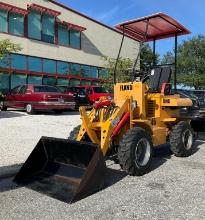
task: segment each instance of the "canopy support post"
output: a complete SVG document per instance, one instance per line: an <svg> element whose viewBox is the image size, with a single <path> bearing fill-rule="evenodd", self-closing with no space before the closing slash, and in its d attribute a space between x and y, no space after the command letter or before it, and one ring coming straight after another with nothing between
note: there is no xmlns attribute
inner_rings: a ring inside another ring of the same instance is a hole
<svg viewBox="0 0 205 220"><path fill-rule="evenodd" d="M156 65L156 40L154 37L153 44L153 69Z"/></svg>
<svg viewBox="0 0 205 220"><path fill-rule="evenodd" d="M121 52L124 41L125 35L125 30L124 29L125 29L123 25L123 33L123 34L120 47L116 61L114 71L113 81L115 85L116 83L116 75L117 67Z"/></svg>
<svg viewBox="0 0 205 220"><path fill-rule="evenodd" d="M175 37L175 60L174 69L175 67L174 74L174 89L176 92L177 88L177 62L178 48L178 36L176 32Z"/></svg>

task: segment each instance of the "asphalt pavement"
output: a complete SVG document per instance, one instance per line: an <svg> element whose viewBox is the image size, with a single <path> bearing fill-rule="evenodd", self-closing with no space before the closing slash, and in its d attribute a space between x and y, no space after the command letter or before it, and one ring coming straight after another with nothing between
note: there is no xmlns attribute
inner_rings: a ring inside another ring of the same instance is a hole
<svg viewBox="0 0 205 220"><path fill-rule="evenodd" d="M0 215L0 219L50 219L100 219L104 220L114 219L118 220L127 219L205 219L205 142L202 136L196 143L195 150L191 156L187 158L177 158L170 153L169 146L164 146L155 150L154 157L150 172L143 176L139 177L135 177L127 176L114 161L110 160L106 162L108 167L105 182L105 187L100 191L84 199L73 204L68 204L31 189L14 184L12 180L14 176L35 146L41 135L66 138L73 127L80 123L80 118L78 114L70 112L59 116L48 114L41 114L29 116L24 113L16 111L0 112Z"/></svg>

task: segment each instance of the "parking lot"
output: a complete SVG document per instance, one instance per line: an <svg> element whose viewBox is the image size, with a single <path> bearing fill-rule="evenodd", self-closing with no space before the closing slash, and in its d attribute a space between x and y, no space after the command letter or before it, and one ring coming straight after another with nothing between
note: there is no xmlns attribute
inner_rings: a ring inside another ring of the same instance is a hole
<svg viewBox="0 0 205 220"><path fill-rule="evenodd" d="M167 146L155 150L155 154L152 164L152 170L147 174L141 177L130 177L120 170L120 167L112 161L107 161L108 168L105 183L105 188L99 192L71 205L62 202L27 188L16 186L11 180L35 146L41 136L49 136L54 137L67 138L71 129L80 123L80 115L76 112L68 112L61 115L55 115L51 113L45 113L34 115L27 115L26 113L18 111L8 111L6 112L0 112L0 205L1 209L0 214L0 219L105 219L205 219L205 142L202 137L196 143L196 147L193 155L187 158L177 158L172 155Z"/></svg>

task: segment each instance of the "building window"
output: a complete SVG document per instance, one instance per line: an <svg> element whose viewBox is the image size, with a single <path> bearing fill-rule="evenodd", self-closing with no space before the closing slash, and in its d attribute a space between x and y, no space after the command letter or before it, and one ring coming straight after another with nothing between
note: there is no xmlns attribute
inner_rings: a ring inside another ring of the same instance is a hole
<svg viewBox="0 0 205 220"><path fill-rule="evenodd" d="M76 79L70 79L69 84L73 86L77 86L80 85L80 80Z"/></svg>
<svg viewBox="0 0 205 220"><path fill-rule="evenodd" d="M24 36L24 16L20 14L10 12L9 15L9 33L19 36Z"/></svg>
<svg viewBox="0 0 205 220"><path fill-rule="evenodd" d="M0 11L0 32L8 32L8 24L7 15L8 15L7 11L1 10Z"/></svg>
<svg viewBox="0 0 205 220"><path fill-rule="evenodd" d="M60 74L64 75L68 74L69 70L69 64L65 62L59 61L57 61L57 73Z"/></svg>
<svg viewBox="0 0 205 220"><path fill-rule="evenodd" d="M9 74L6 74L0 73L0 91L4 94L6 94L9 90L9 80L10 82L9 78Z"/></svg>
<svg viewBox="0 0 205 220"><path fill-rule="evenodd" d="M56 61L47 59L43 59L43 72L53 74L57 73L56 72Z"/></svg>
<svg viewBox="0 0 205 220"><path fill-rule="evenodd" d="M26 75L14 74L12 74L11 77L11 89L12 89L17 86L24 84L26 84L27 79Z"/></svg>
<svg viewBox="0 0 205 220"><path fill-rule="evenodd" d="M81 83L81 85L91 85L91 81L82 80Z"/></svg>
<svg viewBox="0 0 205 220"><path fill-rule="evenodd" d="M74 48L80 49L81 47L81 33L79 31L75 30L70 30L70 46Z"/></svg>
<svg viewBox="0 0 205 220"><path fill-rule="evenodd" d="M96 85L95 86L99 85L99 82L92 81L92 85Z"/></svg>
<svg viewBox="0 0 205 220"><path fill-rule="evenodd" d="M78 64L71 64L71 70L70 71L72 72L69 72L73 75L80 75L81 73L81 66Z"/></svg>
<svg viewBox="0 0 205 220"><path fill-rule="evenodd" d="M55 22L55 18L52 16L45 14L43 14L42 17L42 39L44 42L53 43L54 43L54 39L55 33L54 28Z"/></svg>
<svg viewBox="0 0 205 220"><path fill-rule="evenodd" d="M41 58L32 57L28 57L28 69L29 71L38 72L42 72L42 62Z"/></svg>
<svg viewBox="0 0 205 220"><path fill-rule="evenodd" d="M69 32L66 26L60 25L58 25L58 44L64 46L69 46Z"/></svg>
<svg viewBox="0 0 205 220"><path fill-rule="evenodd" d="M35 11L30 11L28 15L28 37L34 39L41 40L41 14Z"/></svg>
<svg viewBox="0 0 205 220"><path fill-rule="evenodd" d="M44 77L43 80L43 84L46 85L56 85L56 78L52 77Z"/></svg>
<svg viewBox="0 0 205 220"><path fill-rule="evenodd" d="M68 86L69 82L67 79L63 79L59 78L57 81L57 85L63 85Z"/></svg>
<svg viewBox="0 0 205 220"><path fill-rule="evenodd" d="M82 73L83 77L91 77L91 70L90 66L86 65L82 65Z"/></svg>
<svg viewBox="0 0 205 220"><path fill-rule="evenodd" d="M0 68L9 68L10 64L10 57L8 56L6 56L1 59L0 60Z"/></svg>
<svg viewBox="0 0 205 220"><path fill-rule="evenodd" d="M105 69L101 68L103 69L99 69L99 78L104 78L108 76L108 71L109 70Z"/></svg>
<svg viewBox="0 0 205 220"><path fill-rule="evenodd" d="M41 85L42 83L42 77L38 76L28 76L28 84Z"/></svg>
<svg viewBox="0 0 205 220"><path fill-rule="evenodd" d="M94 78L98 78L98 71L97 67L91 67L91 77Z"/></svg>
<svg viewBox="0 0 205 220"><path fill-rule="evenodd" d="M24 70L28 69L26 67L26 56L14 54L12 54L11 57L11 67L14 69L20 70Z"/></svg>

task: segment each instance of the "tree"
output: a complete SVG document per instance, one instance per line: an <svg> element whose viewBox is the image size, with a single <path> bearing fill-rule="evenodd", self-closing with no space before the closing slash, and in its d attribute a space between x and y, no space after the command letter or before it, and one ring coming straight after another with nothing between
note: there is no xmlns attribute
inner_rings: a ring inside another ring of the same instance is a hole
<svg viewBox="0 0 205 220"><path fill-rule="evenodd" d="M180 73L178 77L178 78L182 84L189 86L193 86L196 90L197 89L205 88L205 35L199 35L197 36L192 38L192 39L185 41L180 45L179 44L178 53L178 72Z"/></svg>
<svg viewBox="0 0 205 220"><path fill-rule="evenodd" d="M175 62L173 53L169 51L168 53L167 51L166 55L165 53L161 61L161 63L162 65L167 64L174 64L174 62Z"/></svg>
<svg viewBox="0 0 205 220"><path fill-rule="evenodd" d="M188 40L184 41L179 45L178 46L178 53L177 58L178 56L177 65L177 83L186 86L194 87L196 89L200 89L205 88L205 35L199 35L197 36L192 38ZM173 52L167 52L169 53L165 54L162 60L162 64L169 63L174 63L174 57Z"/></svg>
<svg viewBox="0 0 205 220"><path fill-rule="evenodd" d="M17 52L21 50L22 49L19 44L15 44L10 41L9 39L4 39L6 40L1 40L0 43L0 59L1 61L4 57L13 52Z"/></svg>
<svg viewBox="0 0 205 220"><path fill-rule="evenodd" d="M15 44L10 41L11 40L6 39L4 40L0 40L0 63L4 63L5 62L6 64L10 61L3 59L11 53L13 52L17 52L21 50L21 48L19 44ZM0 90L0 99L2 99L2 94ZM0 83L0 88L1 86L1 81ZM0 68L1 70L1 66Z"/></svg>
<svg viewBox="0 0 205 220"><path fill-rule="evenodd" d="M131 75L131 70L133 65L133 61L129 58L119 58L116 71L116 78L117 82L126 82L130 81ZM113 89L114 69L115 70L116 59L105 56L104 55L103 59L106 63L105 67L107 68L108 72L103 78L105 81L104 85L107 89L112 91Z"/></svg>
<svg viewBox="0 0 205 220"><path fill-rule="evenodd" d="M149 44L145 43L141 45L140 62L140 70L144 72L147 72L148 71L153 67L154 55L151 48ZM159 62L159 54L156 54L155 57L155 64L158 64Z"/></svg>

